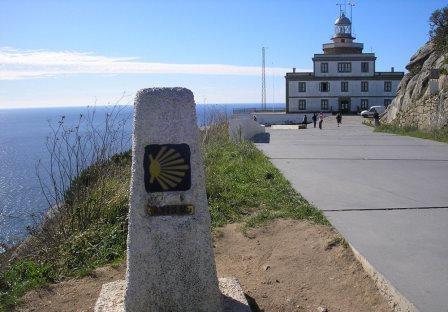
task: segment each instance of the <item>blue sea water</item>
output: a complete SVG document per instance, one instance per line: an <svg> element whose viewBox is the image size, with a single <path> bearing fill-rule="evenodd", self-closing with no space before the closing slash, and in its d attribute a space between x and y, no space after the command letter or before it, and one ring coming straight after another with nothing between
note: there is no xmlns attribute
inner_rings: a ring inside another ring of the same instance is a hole
<svg viewBox="0 0 448 312"><path fill-rule="evenodd" d="M37 162L47 163L49 156L45 146L46 139L50 133L49 123L55 125L63 115L66 124L74 123L80 115L86 113L87 107L59 108L13 109L6 109L0 110L0 243L11 244L20 240L26 235L26 227L34 224L49 207L41 190L36 170ZM217 113L230 115L235 108L247 108L260 107L260 104L239 104L209 105L197 105L198 124L202 125L208 122L210 116ZM131 132L132 122L132 106L123 108L124 112L128 111L129 121L126 125ZM108 109L104 107L96 107L98 117ZM269 107L282 108L285 104L274 104Z"/></svg>

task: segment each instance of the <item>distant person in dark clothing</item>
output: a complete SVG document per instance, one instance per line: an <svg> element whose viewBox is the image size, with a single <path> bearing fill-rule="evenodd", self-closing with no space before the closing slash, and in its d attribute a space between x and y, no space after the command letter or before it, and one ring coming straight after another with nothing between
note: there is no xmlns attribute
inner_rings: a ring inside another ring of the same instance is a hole
<svg viewBox="0 0 448 312"><path fill-rule="evenodd" d="M342 121L342 116L341 112L337 112L339 113L336 115L337 125L339 127Z"/></svg>
<svg viewBox="0 0 448 312"><path fill-rule="evenodd" d="M307 115L304 115L302 123L305 127L306 128L307 128L308 120L307 119Z"/></svg>
<svg viewBox="0 0 448 312"><path fill-rule="evenodd" d="M255 121L257 121L257 118L254 114L253 119Z"/></svg>
<svg viewBox="0 0 448 312"><path fill-rule="evenodd" d="M314 128L316 128L317 118L317 114L315 113L313 113L312 120L314 124Z"/></svg>
<svg viewBox="0 0 448 312"><path fill-rule="evenodd" d="M379 117L379 113L375 110L373 117L374 119L374 124L375 126L379 126L380 124Z"/></svg>
<svg viewBox="0 0 448 312"><path fill-rule="evenodd" d="M324 117L323 112L320 112L319 117L319 129L321 129L322 131L322 126Z"/></svg>

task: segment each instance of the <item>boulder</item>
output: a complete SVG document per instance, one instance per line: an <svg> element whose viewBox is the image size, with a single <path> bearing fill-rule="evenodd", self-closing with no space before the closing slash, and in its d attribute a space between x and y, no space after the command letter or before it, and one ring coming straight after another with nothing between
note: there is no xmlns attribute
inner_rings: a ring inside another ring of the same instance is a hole
<svg viewBox="0 0 448 312"><path fill-rule="evenodd" d="M411 58L406 67L409 72L403 78L398 87L396 96L382 118L382 122L387 123L393 123L405 127L411 127L426 130L439 129L444 127L448 127L448 78L444 73L448 68L448 55L436 51L432 42L428 42L417 51ZM431 82L431 71L434 69L440 69L441 73L437 81ZM436 92L430 92L430 83L432 91L435 87Z"/></svg>

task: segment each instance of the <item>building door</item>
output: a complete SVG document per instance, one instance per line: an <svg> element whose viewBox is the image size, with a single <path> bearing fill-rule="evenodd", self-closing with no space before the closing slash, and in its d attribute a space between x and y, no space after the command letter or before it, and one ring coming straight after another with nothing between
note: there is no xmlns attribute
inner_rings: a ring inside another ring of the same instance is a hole
<svg viewBox="0 0 448 312"><path fill-rule="evenodd" d="M346 113L351 112L351 102L349 97L342 97L340 98L339 99L339 111L343 112L341 113Z"/></svg>

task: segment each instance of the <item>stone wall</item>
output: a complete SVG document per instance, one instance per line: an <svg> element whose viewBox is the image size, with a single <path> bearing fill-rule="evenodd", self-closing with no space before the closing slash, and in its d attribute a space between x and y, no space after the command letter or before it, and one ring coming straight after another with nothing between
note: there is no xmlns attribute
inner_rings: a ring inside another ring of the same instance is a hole
<svg viewBox="0 0 448 312"><path fill-rule="evenodd" d="M265 126L260 124L256 121L254 121L253 117L249 115L250 116L241 117L237 118L233 118L229 120L229 135L232 140L248 140L256 135L261 133L265 133Z"/></svg>
<svg viewBox="0 0 448 312"><path fill-rule="evenodd" d="M438 79L430 79L431 69L438 69L444 71L448 69L446 62L447 55L435 51L432 43L428 42L414 54L406 68L409 72L404 77L400 83L396 96L382 118L382 122L391 123L404 127L411 127L426 130L439 129L444 127L448 127L448 79L447 75L441 74Z"/></svg>

